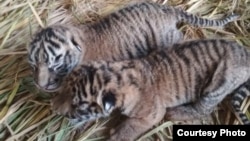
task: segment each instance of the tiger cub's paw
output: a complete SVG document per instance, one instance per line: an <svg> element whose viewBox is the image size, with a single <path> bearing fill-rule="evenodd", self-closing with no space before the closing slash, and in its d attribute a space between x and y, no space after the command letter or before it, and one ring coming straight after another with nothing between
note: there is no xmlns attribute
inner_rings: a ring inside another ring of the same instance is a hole
<svg viewBox="0 0 250 141"><path fill-rule="evenodd" d="M72 107L72 100L69 99L64 97L65 96L60 95L56 95L56 96L52 98L50 102L51 108L52 111L59 115L61 115L65 116L73 110Z"/></svg>

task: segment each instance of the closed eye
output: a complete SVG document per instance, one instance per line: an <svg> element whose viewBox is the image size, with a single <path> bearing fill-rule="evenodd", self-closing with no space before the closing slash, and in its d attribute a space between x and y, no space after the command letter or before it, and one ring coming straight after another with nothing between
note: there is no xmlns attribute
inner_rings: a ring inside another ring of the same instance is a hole
<svg viewBox="0 0 250 141"><path fill-rule="evenodd" d="M58 65L54 67L56 71L59 71L63 69L64 65Z"/></svg>
<svg viewBox="0 0 250 141"><path fill-rule="evenodd" d="M55 62L59 62L62 57L62 54L58 55L55 57Z"/></svg>
<svg viewBox="0 0 250 141"><path fill-rule="evenodd" d="M67 65L63 64L55 66L54 67L54 71L59 74L64 75L68 73L68 70Z"/></svg>
<svg viewBox="0 0 250 141"><path fill-rule="evenodd" d="M60 70L59 69L58 74L62 75L66 75L68 73L68 69L66 68Z"/></svg>

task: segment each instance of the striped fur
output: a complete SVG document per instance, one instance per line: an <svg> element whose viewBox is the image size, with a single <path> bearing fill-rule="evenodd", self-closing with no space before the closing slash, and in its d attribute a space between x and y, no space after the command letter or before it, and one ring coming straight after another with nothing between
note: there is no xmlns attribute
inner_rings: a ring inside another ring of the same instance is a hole
<svg viewBox="0 0 250 141"><path fill-rule="evenodd" d="M138 3L132 4L113 13L94 23L81 25L76 27L64 25L56 25L48 27L42 30L35 35L28 49L29 62L33 68L35 81L39 88L45 91L56 91L61 84L62 80L72 69L83 61L94 60L117 60L130 59L144 56L156 47L159 48L169 46L182 40L182 33L176 28L176 24L180 22L186 22L196 26L222 26L236 19L239 16L233 15L221 20L209 20L203 19L172 7L160 5L148 2L140 2Z"/></svg>
<svg viewBox="0 0 250 141"><path fill-rule="evenodd" d="M139 59L109 62L102 61L85 63L78 67L67 77L64 86L51 102L54 111L71 119L85 120L94 119L103 116L108 116L113 110L118 109L129 118L119 126L111 136L111 140L133 140L157 123L165 116L170 120L188 120L197 118L201 118L211 113L216 106L228 95L234 92L234 95L241 95L243 90L249 86L250 76L250 53L246 48L241 46L234 42L223 40L200 40L196 41L191 41L179 44L176 44L171 47L152 52L147 56ZM89 110L92 105L96 105L96 110ZM95 111L95 116L92 116L93 112L88 111ZM240 110L236 108L236 113Z"/></svg>
<svg viewBox="0 0 250 141"><path fill-rule="evenodd" d="M250 96L250 80L249 80L241 86L236 90L233 93L232 99L231 101L232 105L235 110L237 114L237 115L243 124L245 124L250 125L250 122L247 116L242 112L241 107L243 103L243 102L246 98Z"/></svg>

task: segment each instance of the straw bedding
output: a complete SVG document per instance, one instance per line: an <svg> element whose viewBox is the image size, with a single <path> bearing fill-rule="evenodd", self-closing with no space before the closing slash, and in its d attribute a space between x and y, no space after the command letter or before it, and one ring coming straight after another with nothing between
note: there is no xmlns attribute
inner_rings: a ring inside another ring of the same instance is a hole
<svg viewBox="0 0 250 141"><path fill-rule="evenodd" d="M56 115L50 110L49 101L50 95L38 90L34 85L27 60L27 55L26 48L36 30L39 28L58 23L69 24L78 24L88 22L92 22L101 17L115 10L128 2L129 0L52 0L5 0L0 2L0 90L0 140L14 141L15 140L21 141L23 140L27 141L40 140L38 141L51 140L60 141L62 140L73 141L87 140L92 141L104 139L109 127L109 123L119 122L119 118L115 115L107 119L100 119L95 122L90 124L86 129L74 130L78 127L69 125L67 120L62 117ZM185 39L216 38L224 38L234 40L243 45L250 48L250 0L244 0L168 0L154 0L158 3L172 5L183 9L191 13L196 14L205 18L216 19L235 12L241 15L240 21L230 23L223 28L197 28L187 25L180 25L180 29L185 35ZM224 100L209 118L193 121L177 122L163 121L142 136L139 140L164 140L171 139L171 128L173 124L240 124L233 112L227 100ZM249 114L250 99L247 99L242 108Z"/></svg>

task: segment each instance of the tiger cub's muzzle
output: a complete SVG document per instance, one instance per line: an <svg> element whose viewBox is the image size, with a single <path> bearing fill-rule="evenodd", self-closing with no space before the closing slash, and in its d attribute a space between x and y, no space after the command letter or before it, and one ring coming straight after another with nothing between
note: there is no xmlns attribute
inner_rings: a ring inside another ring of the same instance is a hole
<svg viewBox="0 0 250 141"><path fill-rule="evenodd" d="M35 75L35 82L38 88L46 92L54 92L58 91L58 90L60 87L62 82L63 76L60 76L54 73L49 71L49 70L45 68L41 68L37 73L37 75Z"/></svg>

